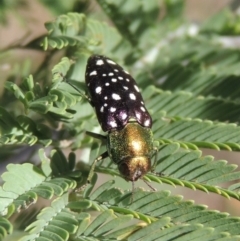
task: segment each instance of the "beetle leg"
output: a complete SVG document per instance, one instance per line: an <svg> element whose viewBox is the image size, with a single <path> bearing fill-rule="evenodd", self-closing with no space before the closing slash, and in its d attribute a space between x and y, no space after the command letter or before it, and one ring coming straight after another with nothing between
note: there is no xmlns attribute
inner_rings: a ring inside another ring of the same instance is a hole
<svg viewBox="0 0 240 241"><path fill-rule="evenodd" d="M103 135L97 133L86 131L85 133L90 136L97 139L104 141L106 141L107 137Z"/></svg>
<svg viewBox="0 0 240 241"><path fill-rule="evenodd" d="M108 153L107 151L105 152L95 159L90 169L89 174L87 179L87 183L90 183L93 175L94 174L94 170L96 165L98 161L102 160L108 157Z"/></svg>
<svg viewBox="0 0 240 241"><path fill-rule="evenodd" d="M154 171L156 167L157 163L158 155L158 148L156 147L152 148L154 149L154 152L152 158L154 155L154 162L152 166L151 171Z"/></svg>

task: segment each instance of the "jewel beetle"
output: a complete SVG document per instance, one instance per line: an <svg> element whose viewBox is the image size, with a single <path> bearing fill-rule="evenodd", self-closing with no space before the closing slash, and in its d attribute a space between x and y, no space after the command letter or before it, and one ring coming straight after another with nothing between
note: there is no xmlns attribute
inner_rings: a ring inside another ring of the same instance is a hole
<svg viewBox="0 0 240 241"><path fill-rule="evenodd" d="M85 76L85 80L88 91L88 99L90 103L94 108L99 122L104 132L107 132L107 136L103 138L107 139L107 151L94 161L89 174L88 181L90 181L93 174L95 165L98 161L108 157L117 165L120 173L127 181L133 182L144 176L151 168L151 159L154 153L152 128L152 119L144 104L142 96L136 82L131 75L120 66L112 60L104 56L98 55L94 55L88 58Z"/></svg>

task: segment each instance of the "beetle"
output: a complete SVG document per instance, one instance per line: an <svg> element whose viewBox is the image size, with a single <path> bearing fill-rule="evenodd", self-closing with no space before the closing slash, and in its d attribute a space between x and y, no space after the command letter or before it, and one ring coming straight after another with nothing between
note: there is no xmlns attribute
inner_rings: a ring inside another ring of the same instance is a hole
<svg viewBox="0 0 240 241"><path fill-rule="evenodd" d="M133 182L132 184L151 170L151 159L154 153L152 128L152 119L148 111L145 106L142 96L134 78L125 70L111 59L101 55L92 55L87 62L85 77L88 95L84 95L95 110L99 122L104 132L108 132L106 137L95 133L87 132L90 136L106 140L107 146L107 151L95 159L91 167L87 181L89 183L93 175L95 166L98 161L108 157L117 165L120 173L125 180ZM151 189L155 189L146 183Z"/></svg>

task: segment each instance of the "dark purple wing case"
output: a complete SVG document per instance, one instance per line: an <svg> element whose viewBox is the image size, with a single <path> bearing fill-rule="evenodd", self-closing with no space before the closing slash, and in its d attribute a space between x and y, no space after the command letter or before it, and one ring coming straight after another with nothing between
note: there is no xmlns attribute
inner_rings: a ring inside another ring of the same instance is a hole
<svg viewBox="0 0 240 241"><path fill-rule="evenodd" d="M151 128L152 124L152 119L146 108L142 97L138 87L135 81L128 72L127 72L120 66L110 59L104 56L94 55L89 58L88 60L85 77L92 104L94 106L98 120L103 130L103 131L120 130L127 124L130 119L134 119L141 125L145 127Z"/></svg>

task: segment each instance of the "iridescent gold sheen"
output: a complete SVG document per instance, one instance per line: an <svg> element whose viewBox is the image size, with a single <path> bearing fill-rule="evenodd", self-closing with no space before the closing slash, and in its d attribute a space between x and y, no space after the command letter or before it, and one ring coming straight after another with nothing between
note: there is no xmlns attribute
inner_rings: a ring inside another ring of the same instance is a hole
<svg viewBox="0 0 240 241"><path fill-rule="evenodd" d="M151 129L144 127L140 125L135 121L134 122L130 122L121 130L111 131L107 137L107 147L109 156L113 162L117 164L120 172L126 180L135 181L145 175L151 168L151 159L153 152L153 137Z"/></svg>

